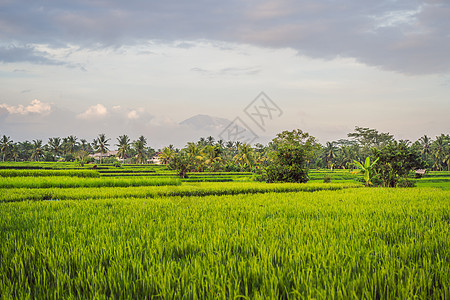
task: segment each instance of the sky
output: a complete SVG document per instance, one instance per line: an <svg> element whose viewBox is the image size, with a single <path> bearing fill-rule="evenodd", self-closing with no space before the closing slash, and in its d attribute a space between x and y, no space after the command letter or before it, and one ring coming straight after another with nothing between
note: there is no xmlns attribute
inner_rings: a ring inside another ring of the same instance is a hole
<svg viewBox="0 0 450 300"><path fill-rule="evenodd" d="M269 1L243 0L218 1L206 0L177 1L59 0L0 0L0 133L18 141L73 135L90 141L100 133L105 133L114 145L119 135L127 134L134 140L143 134L155 149L171 144L181 148L189 141L210 135L216 138L231 139L238 137L224 134L224 128L179 125L182 121L198 114L227 119L253 135L252 143L266 143L283 130L301 129L316 137L322 143L345 138L356 126L374 128L381 132L389 132L399 139L416 140L425 134L433 137L450 131L450 0L382 0L378 1L286 0Z"/></svg>

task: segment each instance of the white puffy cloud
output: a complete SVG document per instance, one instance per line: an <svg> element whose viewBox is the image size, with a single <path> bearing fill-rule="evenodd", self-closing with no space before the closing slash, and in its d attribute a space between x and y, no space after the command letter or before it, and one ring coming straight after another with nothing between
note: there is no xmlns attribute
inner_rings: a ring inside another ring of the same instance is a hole
<svg viewBox="0 0 450 300"><path fill-rule="evenodd" d="M135 110L131 110L127 115L128 119L138 119L139 117L139 115L137 111Z"/></svg>
<svg viewBox="0 0 450 300"><path fill-rule="evenodd" d="M104 105L100 104L96 104L96 105L91 106L84 112L78 115L78 118L85 119L93 119L102 118L108 115L108 110Z"/></svg>
<svg viewBox="0 0 450 300"><path fill-rule="evenodd" d="M49 103L42 102L37 99L33 99L35 100L31 101L30 105L25 106L20 104L16 106L5 104L0 104L0 109L4 109L10 114L28 115L29 114L43 114L50 113L52 110L51 104Z"/></svg>

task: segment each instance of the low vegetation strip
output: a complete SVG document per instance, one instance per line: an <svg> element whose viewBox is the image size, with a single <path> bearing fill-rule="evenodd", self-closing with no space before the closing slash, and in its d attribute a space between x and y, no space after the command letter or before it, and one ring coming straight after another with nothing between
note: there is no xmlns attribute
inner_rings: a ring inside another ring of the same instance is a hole
<svg viewBox="0 0 450 300"><path fill-rule="evenodd" d="M93 170L56 170L34 169L2 169L0 172L0 177L29 177L58 176L81 177L87 177L85 178L94 177L100 177L100 175L97 171Z"/></svg>
<svg viewBox="0 0 450 300"><path fill-rule="evenodd" d="M313 184L280 184L225 182L223 183L218 182L214 183L186 183L176 186L139 186L131 188L123 187L113 187L72 189L50 188L33 188L35 189L22 188L0 189L0 202L11 202L33 200L31 201L50 200L76 200L99 199L138 198L150 198L170 196L199 196L222 195L232 195L262 193L274 192L275 193L298 192L312 192L324 190L340 190L346 188L360 187L362 185L348 184L323 184L319 183Z"/></svg>
<svg viewBox="0 0 450 300"><path fill-rule="evenodd" d="M450 192L427 189L368 189L362 188L312 193L256 194L244 194L232 196L172 197L149 199L90 200L80 201L0 203L0 299L70 299L119 298L136 299L151 298L174 299L290 299L447 299L450 294L450 239Z"/></svg>
<svg viewBox="0 0 450 300"><path fill-rule="evenodd" d="M66 177L16 177L12 178L3 178L0 182L0 188L4 189L11 188L33 188L31 189L40 188L85 188L94 187L98 188L105 187L128 187L151 186L155 186L180 185L182 181L178 178L142 178L144 177L136 178L88 178Z"/></svg>

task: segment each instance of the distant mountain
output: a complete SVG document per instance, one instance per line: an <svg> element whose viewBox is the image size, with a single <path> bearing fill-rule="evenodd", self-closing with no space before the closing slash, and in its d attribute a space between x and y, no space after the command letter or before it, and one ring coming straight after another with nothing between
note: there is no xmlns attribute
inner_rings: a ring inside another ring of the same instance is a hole
<svg viewBox="0 0 450 300"><path fill-rule="evenodd" d="M231 122L231 121L224 118L213 117L208 115L203 115L199 114L199 115L194 116L183 121L179 123L179 124L183 126L187 126L197 130L209 130L214 131L221 130L227 127Z"/></svg>
<svg viewBox="0 0 450 300"><path fill-rule="evenodd" d="M237 118L233 121L223 118L214 117L207 115L202 115L198 114L179 123L180 125L195 131L199 134L204 135L210 135L222 140L229 141L238 141L251 144L258 136L239 118Z"/></svg>

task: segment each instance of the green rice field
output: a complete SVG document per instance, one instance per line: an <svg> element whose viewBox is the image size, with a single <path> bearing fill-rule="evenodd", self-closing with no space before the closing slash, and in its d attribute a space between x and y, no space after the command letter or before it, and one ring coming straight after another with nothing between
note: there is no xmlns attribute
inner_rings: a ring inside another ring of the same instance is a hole
<svg viewBox="0 0 450 300"><path fill-rule="evenodd" d="M0 299L331 299L450 299L450 172L431 172L416 180L415 188L365 188L357 175L345 170L310 170L310 182L304 184L270 184L254 181L251 173L192 173L183 181L163 166L147 166L131 165L118 168L102 164L97 170L68 163L6 163L0 165ZM331 176L331 183L323 183L325 175Z"/></svg>

